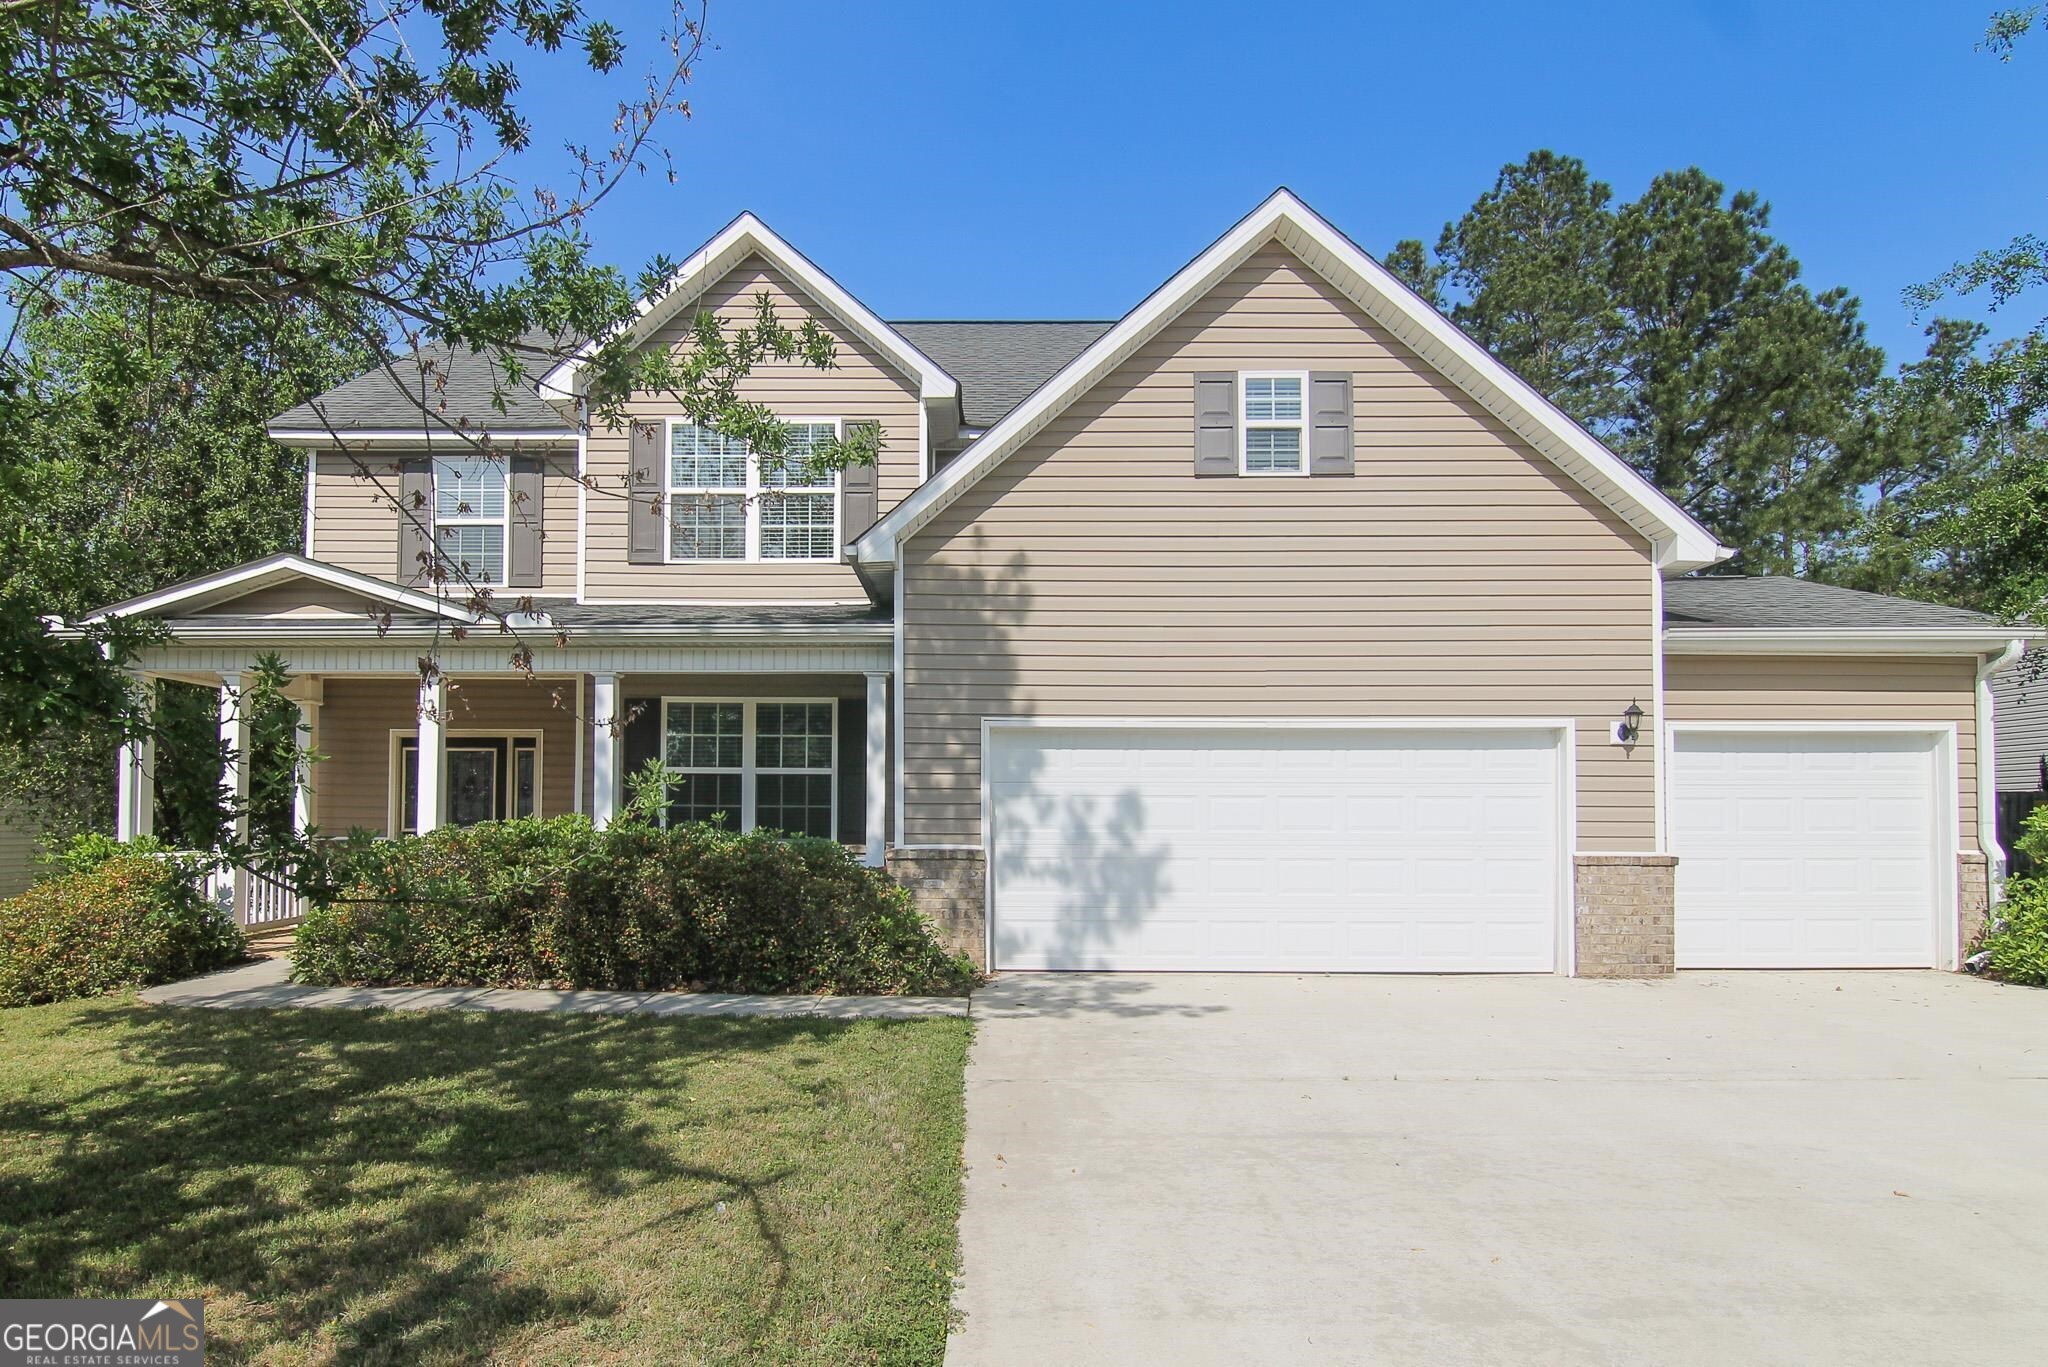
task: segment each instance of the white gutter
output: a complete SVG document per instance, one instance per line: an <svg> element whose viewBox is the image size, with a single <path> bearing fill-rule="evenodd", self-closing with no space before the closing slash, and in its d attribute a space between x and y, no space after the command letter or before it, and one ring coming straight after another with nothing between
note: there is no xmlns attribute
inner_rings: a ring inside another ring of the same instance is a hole
<svg viewBox="0 0 2048 1367"><path fill-rule="evenodd" d="M266 428L266 436L284 445L328 448L359 443L368 446L416 446L423 443L452 442L499 447L527 445L575 445L581 434L573 430L552 431L483 429L460 431L445 428L401 430L318 430Z"/></svg>
<svg viewBox="0 0 2048 1367"><path fill-rule="evenodd" d="M1987 627L1811 630L1792 628L1672 627L1665 630L1665 650L1670 653L1888 654L1979 654L2002 651L2017 637L2024 640L2039 637L2041 632Z"/></svg>
<svg viewBox="0 0 2048 1367"><path fill-rule="evenodd" d="M1994 904L2001 900L2008 856L1996 838L1996 755L1995 703L1990 681L1993 676L2009 667L2023 655L2028 641L2022 638L2009 640L2001 650L1987 657L1976 672L1976 759L1977 769L1978 845L1988 859L1989 901Z"/></svg>

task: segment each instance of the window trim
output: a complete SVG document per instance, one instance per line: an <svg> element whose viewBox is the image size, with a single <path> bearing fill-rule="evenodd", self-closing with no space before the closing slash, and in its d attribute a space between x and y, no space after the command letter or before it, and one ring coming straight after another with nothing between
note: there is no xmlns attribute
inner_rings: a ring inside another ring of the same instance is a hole
<svg viewBox="0 0 2048 1367"><path fill-rule="evenodd" d="M1303 370L1246 370L1237 372L1238 448L1238 475L1248 478L1283 478L1307 476L1310 466L1310 372ZM1247 390L1249 380L1294 379L1300 386L1301 416L1296 420L1254 420L1250 418ZM1253 428L1261 430L1295 430L1299 436L1299 466L1291 470L1251 470L1248 463L1248 437Z"/></svg>
<svg viewBox="0 0 2048 1367"><path fill-rule="evenodd" d="M507 786L507 811L512 809L514 798L510 785L516 783L516 742L531 741L534 754L534 818L540 818L555 814L547 811L545 802L546 744L544 730L529 728L485 728L448 729L444 734L446 748L454 748L454 742L465 740L487 740L503 742L506 752L501 778ZM402 825L404 815L405 741L418 745L418 727L389 729L388 748L386 830L392 837L411 834L411 829Z"/></svg>
<svg viewBox="0 0 2048 1367"><path fill-rule="evenodd" d="M738 705L742 708L741 743L741 810L736 814L742 833L757 829L758 780L761 775L827 775L830 803L828 839L837 840L839 827L839 698L815 696L758 696L750 697L679 695L664 695L659 698L660 722L658 756L665 770L681 773L731 773L725 768L692 769L669 766L669 705ZM809 705L826 707L831 724L828 765L824 770L757 765L758 709L761 705ZM662 813L662 824L667 825L666 803Z"/></svg>
<svg viewBox="0 0 2048 1367"><path fill-rule="evenodd" d="M465 581L481 588L505 588L509 582L511 553L512 490L510 456L493 456L470 453L429 456L429 508L434 552L453 573L458 573L459 557L452 556L443 549L440 533L443 527L495 526L501 529L501 574L494 579L476 575L465 576ZM503 513L491 517L476 512L456 514L444 519L439 510L439 478L442 466L469 460L496 471L503 483Z"/></svg>
<svg viewBox="0 0 2048 1367"><path fill-rule="evenodd" d="M746 449L744 483L740 486L673 486L673 435L679 426L702 427L686 417L668 417L663 422L661 497L666 511L677 497L712 494L741 495L743 512L743 556L733 557L677 556L672 518L664 517L663 563L675 565L795 564L834 564L842 561L839 547L843 514L843 471L834 470L829 485L790 490L773 488L764 483L759 455ZM790 493L829 496L832 517L831 554L823 556L765 556L761 553L763 499ZM834 441L843 438L845 420L837 416L777 416L784 425L830 425Z"/></svg>

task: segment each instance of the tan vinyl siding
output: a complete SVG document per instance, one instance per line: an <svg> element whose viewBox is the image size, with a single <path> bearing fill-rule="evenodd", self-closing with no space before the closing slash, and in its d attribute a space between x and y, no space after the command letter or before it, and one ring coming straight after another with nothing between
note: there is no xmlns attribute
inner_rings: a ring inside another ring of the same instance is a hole
<svg viewBox="0 0 2048 1367"><path fill-rule="evenodd" d="M383 605L326 584L306 579L295 579L230 599L205 609L195 615L225 615L238 617L331 618L358 618Z"/></svg>
<svg viewBox="0 0 2048 1367"><path fill-rule="evenodd" d="M328 835L340 835L355 827L389 835L391 731L417 734L417 680L406 678L355 678L331 676L324 681L315 748L326 757L313 771L317 826ZM449 731L500 734L541 732L541 816L553 816L573 811L576 733L574 676L526 681L518 679L458 679L449 699ZM561 690L562 706L553 706L552 693Z"/></svg>
<svg viewBox="0 0 2048 1367"><path fill-rule="evenodd" d="M759 257L751 257L711 288L701 303L657 333L649 345L675 346L687 340L694 315L707 307L733 325L751 321L757 294L766 289L784 323L795 326L814 319L834 337L837 368L821 372L794 361L764 361L740 386L740 395L789 418L869 419L881 422L883 446L877 481L879 513L885 513L915 488L920 478L921 407L916 384L801 294L795 285ZM628 513L623 491L631 468L629 432L624 428L593 427L585 456L594 486L586 496L587 596L590 601L652 599L861 601L866 595L851 568L838 562L628 564L626 541ZM655 419L680 416L680 407L670 396L645 392L632 406L633 417Z"/></svg>
<svg viewBox="0 0 2048 1367"><path fill-rule="evenodd" d="M980 724L983 716L1576 718L1579 847L1592 850L1650 850L1654 842L1652 753L1610 745L1606 729L1628 704L1652 697L1653 587L1644 540L1285 251L1262 250L908 542L905 552L907 844L980 844ZM1352 477L1195 478L1192 473L1193 373L1264 368L1348 371L1353 376L1357 471Z"/></svg>
<svg viewBox="0 0 2048 1367"><path fill-rule="evenodd" d="M1956 726L1961 836L1965 848L1976 847L1976 792L1975 659L1671 655L1666 664L1666 712L1670 721L1763 722L1913 722Z"/></svg>
<svg viewBox="0 0 2048 1367"><path fill-rule="evenodd" d="M399 461L425 452L402 455L380 452L359 457L335 453L320 454L315 469L313 558L388 581L397 577ZM576 590L578 484L573 450L545 453L541 517L543 586L520 591L569 598ZM519 509L514 518L528 515Z"/></svg>

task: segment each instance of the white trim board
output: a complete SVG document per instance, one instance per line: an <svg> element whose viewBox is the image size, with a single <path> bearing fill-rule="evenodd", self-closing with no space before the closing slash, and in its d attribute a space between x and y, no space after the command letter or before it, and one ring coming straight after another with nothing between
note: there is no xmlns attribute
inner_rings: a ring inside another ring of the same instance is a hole
<svg viewBox="0 0 2048 1367"><path fill-rule="evenodd" d="M404 587L293 552L281 552L268 557L180 583L109 606L85 619L89 624L120 616L161 615L169 608L200 606L226 601L296 578L306 578L348 593L464 624L475 624L479 617L448 598Z"/></svg>
<svg viewBox="0 0 2048 1367"><path fill-rule="evenodd" d="M1575 899L1577 720L1544 717L1428 718L1289 717L1283 718L1180 717L1158 718L1041 716L1037 717L983 717L980 732L979 821L980 846L900 847L907 849L980 849L991 865L994 850L989 759L993 737L999 731L1071 730L1368 732L1395 731L1550 733L1555 737L1557 751L1559 851L1555 902L1556 912L1555 975L1570 976L1576 973ZM984 963L994 963L995 877L992 867L984 867Z"/></svg>
<svg viewBox="0 0 2048 1367"><path fill-rule="evenodd" d="M1671 500L1421 299L1394 275L1283 187L1169 280L854 543L857 557L871 564L893 564L899 557L898 547L1140 347L1266 243L1277 241L1319 274L1648 539L1656 566L1672 574L1718 562L1732 553Z"/></svg>

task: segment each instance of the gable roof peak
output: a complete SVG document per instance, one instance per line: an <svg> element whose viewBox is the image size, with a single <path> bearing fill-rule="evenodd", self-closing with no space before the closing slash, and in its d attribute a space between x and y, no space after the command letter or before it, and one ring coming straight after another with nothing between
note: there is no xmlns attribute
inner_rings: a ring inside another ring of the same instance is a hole
<svg viewBox="0 0 2048 1367"><path fill-rule="evenodd" d="M959 387L955 379L751 211L743 211L689 255L661 287L638 300L635 317L619 330L632 339L641 341L702 296L705 291L751 255L759 255L775 266L809 297L918 383L922 400L928 404L957 404ZM541 377L538 387L543 397L559 402L572 401L581 394L581 371L591 355L612 336L588 340Z"/></svg>
<svg viewBox="0 0 2048 1367"><path fill-rule="evenodd" d="M1667 575L1715 563L1730 555L1701 524L1450 321L1285 186L1280 186L989 429L968 451L928 480L856 541L856 558L874 565L895 564L899 546L981 478L1269 241L1276 241L1603 503L1650 541L1655 565Z"/></svg>

